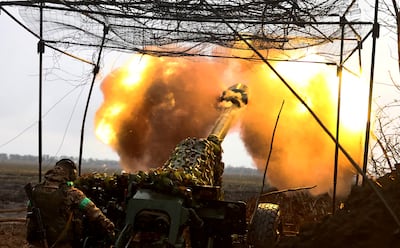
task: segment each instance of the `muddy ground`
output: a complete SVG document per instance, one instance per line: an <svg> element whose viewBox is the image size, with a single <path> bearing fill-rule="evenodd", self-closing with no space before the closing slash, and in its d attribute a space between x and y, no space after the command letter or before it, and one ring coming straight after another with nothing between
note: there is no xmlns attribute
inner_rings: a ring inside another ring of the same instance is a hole
<svg viewBox="0 0 400 248"><path fill-rule="evenodd" d="M297 207L297 216L292 217L302 222L295 231L281 236L279 242L276 246L282 248L327 247L348 247L352 248L365 247L391 248L400 246L400 223L399 219L400 213L400 175L395 171L376 180L375 184L379 193L373 190L367 185L354 187L349 197L342 202L341 207L337 209L333 215L328 210L332 208L327 203L331 199L325 198L311 198L303 192L299 199L299 194L295 194L297 201L292 200L285 194L279 199L284 199L286 203L291 202L291 208L307 202L311 210L307 210L303 207ZM25 243L25 214L23 210L27 200L22 187L28 182L37 182L37 172L23 167L0 167L1 171L0 176L0 248L24 247ZM225 186L225 197L229 199L247 201L250 209L254 202L254 197L259 191L261 185L253 183L260 180L245 176L231 178L227 176ZM307 212L315 212L318 216L312 222L307 216ZM282 205L281 210L282 216L288 215L287 209ZM301 212L301 208L306 211ZM300 198L303 202L299 203Z"/></svg>

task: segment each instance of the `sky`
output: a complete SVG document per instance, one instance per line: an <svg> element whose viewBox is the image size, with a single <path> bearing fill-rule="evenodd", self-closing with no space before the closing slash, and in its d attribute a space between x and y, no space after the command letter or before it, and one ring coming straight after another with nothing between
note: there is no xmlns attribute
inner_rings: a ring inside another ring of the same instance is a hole
<svg viewBox="0 0 400 248"><path fill-rule="evenodd" d="M36 51L37 39L23 29L4 13L0 13L0 32L2 36L0 48L0 72L1 78L0 89L2 93L0 99L0 113L1 117L0 132L0 153L34 155L38 155L38 129L39 57ZM92 67L81 62L61 55L47 48L44 56L43 105L42 152L51 156L69 156L78 157L83 114L92 77ZM103 95L100 89L101 82L109 73L126 62L131 55L113 52L106 55L105 61L94 85L85 126L83 153L84 158L110 159L118 160L119 156L111 147L105 144L96 137L94 124L95 114L103 102ZM388 100L393 98L393 90L387 76L387 62L380 59L387 58L392 51L387 44L384 33L382 33L379 42L378 54L376 66L376 82L374 100ZM230 133L223 142L225 164L249 167L254 167L254 162L249 155L241 141L238 133ZM363 51L366 62L371 53L370 42L365 45Z"/></svg>

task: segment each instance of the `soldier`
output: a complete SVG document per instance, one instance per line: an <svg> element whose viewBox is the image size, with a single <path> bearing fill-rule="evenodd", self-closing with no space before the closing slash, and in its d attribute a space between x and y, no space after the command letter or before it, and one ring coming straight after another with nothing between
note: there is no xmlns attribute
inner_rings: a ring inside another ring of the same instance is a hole
<svg viewBox="0 0 400 248"><path fill-rule="evenodd" d="M89 198L87 198L83 192L73 186L73 182L77 176L77 170L74 162L69 159L61 159L56 163L54 167L46 172L43 181L32 188L28 205L27 241L29 242L29 247L66 247L82 247L82 221L81 217L85 216L90 223L99 226L97 227L99 237L108 237L110 242L114 237L114 225ZM39 218L30 217L29 214L33 208L39 211Z"/></svg>

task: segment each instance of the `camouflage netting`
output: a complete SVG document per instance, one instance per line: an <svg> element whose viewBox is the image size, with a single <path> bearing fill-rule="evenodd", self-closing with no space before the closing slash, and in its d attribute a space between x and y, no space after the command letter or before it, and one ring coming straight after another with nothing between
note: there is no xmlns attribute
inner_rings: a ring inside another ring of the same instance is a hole
<svg viewBox="0 0 400 248"><path fill-rule="evenodd" d="M130 180L138 186L145 186L153 188L159 191L172 192L178 192L186 187L204 185L217 186L221 186L224 167L222 160L222 150L220 140L214 136L210 136L206 139L202 138L187 138L177 145L171 156L162 167L150 169L147 172L141 171L130 175Z"/></svg>
<svg viewBox="0 0 400 248"><path fill-rule="evenodd" d="M2 1L1 6L17 6L20 14L32 32L39 36L40 24L40 8L43 8L43 39L46 44L65 50L76 51L77 46L93 49L100 46L104 37L104 47L109 49L168 56L200 55L205 56L234 56L220 52L214 46L249 50L248 46L240 41L247 40L257 49L295 49L323 45L319 53L329 56L338 56L341 34L341 23L348 23L343 26L346 43L345 52L354 49L368 32L364 27L372 23L360 21L361 13L357 0L244 0L223 1L199 0L177 1L167 0L119 0L115 1ZM249 60L255 55L246 55Z"/></svg>
<svg viewBox="0 0 400 248"><path fill-rule="evenodd" d="M138 171L134 173L111 174L103 173L88 173L81 176L74 182L76 187L82 190L115 224L118 228L122 228L124 224L126 201L127 194L131 194L140 188L148 188L161 193L165 193L182 196L191 199L193 198L192 191L186 190L192 186L221 186L224 167L222 160L222 154L221 141L215 135L211 135L207 138L187 138L177 145L170 157L162 167L149 169L148 171Z"/></svg>

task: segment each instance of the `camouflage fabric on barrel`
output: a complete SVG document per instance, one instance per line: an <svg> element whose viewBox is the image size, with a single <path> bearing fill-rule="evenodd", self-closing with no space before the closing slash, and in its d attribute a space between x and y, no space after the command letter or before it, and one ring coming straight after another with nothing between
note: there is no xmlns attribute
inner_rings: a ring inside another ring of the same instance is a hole
<svg viewBox="0 0 400 248"><path fill-rule="evenodd" d="M147 172L141 171L130 175L130 181L135 183L139 187L149 187L162 192L167 192L178 193L182 191L187 187L199 185L221 186L222 180L222 176L224 169L224 164L222 161L222 154L221 141L215 135L211 135L207 138L188 138L184 140L177 145L169 158L162 167L150 169Z"/></svg>

